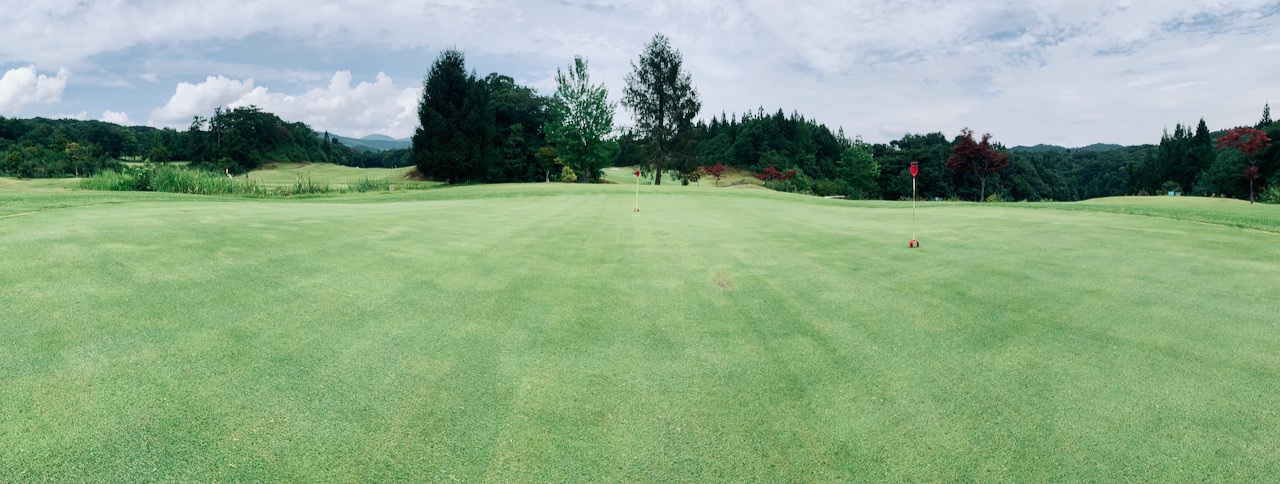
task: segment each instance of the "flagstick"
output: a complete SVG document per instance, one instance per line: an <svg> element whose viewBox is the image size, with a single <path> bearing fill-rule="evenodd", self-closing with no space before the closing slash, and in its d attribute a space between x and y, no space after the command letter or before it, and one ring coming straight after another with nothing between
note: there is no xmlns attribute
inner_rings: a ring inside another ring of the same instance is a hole
<svg viewBox="0 0 1280 484"><path fill-rule="evenodd" d="M637 170L636 179L636 194L635 207L634 211L639 212L640 210L638 206L638 196L640 184L640 179L639 170Z"/></svg>
<svg viewBox="0 0 1280 484"><path fill-rule="evenodd" d="M913 190L913 216L912 220L913 224L913 228L912 241L916 241L916 197L917 199L916 190L916 180L913 176L912 180Z"/></svg>

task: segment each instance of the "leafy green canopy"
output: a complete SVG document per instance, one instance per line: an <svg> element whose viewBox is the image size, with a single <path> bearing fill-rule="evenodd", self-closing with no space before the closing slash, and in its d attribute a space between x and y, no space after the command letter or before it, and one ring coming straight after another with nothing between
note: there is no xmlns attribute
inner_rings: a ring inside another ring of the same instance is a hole
<svg viewBox="0 0 1280 484"><path fill-rule="evenodd" d="M616 151L616 145L606 139L613 131L614 104L608 102L606 86L602 83L594 86L590 83L587 61L578 55L566 74L557 68L556 78L557 89L551 100L551 116L546 126L546 134L549 142L554 143L560 160L588 182L598 179L603 168L608 165L612 153Z"/></svg>

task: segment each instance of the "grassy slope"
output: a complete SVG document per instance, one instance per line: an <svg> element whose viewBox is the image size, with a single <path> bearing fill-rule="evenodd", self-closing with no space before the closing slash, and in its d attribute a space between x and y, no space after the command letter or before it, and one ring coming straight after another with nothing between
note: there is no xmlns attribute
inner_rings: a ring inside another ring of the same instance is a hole
<svg viewBox="0 0 1280 484"><path fill-rule="evenodd" d="M710 177L700 180L696 185L700 187L722 187L751 185L757 188L764 183L760 180L753 177L751 172L734 168L729 168L721 180L717 181ZM636 182L634 175L635 167L611 167L604 170L605 180L615 183L635 186ZM675 172L665 172L663 179L664 185L678 186L681 182L674 177ZM653 181L652 175L641 179L639 183L643 186L652 185Z"/></svg>
<svg viewBox="0 0 1280 484"><path fill-rule="evenodd" d="M387 179L393 180L401 178L413 168L359 168L328 164L276 163L271 169L257 170L249 173L248 177L261 183L270 184L291 184L300 178L308 178L317 182L325 182L335 185L344 185L368 178L372 180Z"/></svg>
<svg viewBox="0 0 1280 484"><path fill-rule="evenodd" d="M1280 254L1275 235L1163 218L1090 211L1030 210L1023 205L925 205L918 214L923 249L907 250L909 208L894 202L853 204L754 191L648 187L637 214L629 187L546 185L474 187L312 201L228 201L202 197L122 195L111 204L91 204L82 192L44 200L69 206L1 220L0 382L0 481L74 477L95 480L812 480L884 478L896 480L1257 480L1280 474L1280 328L1275 321ZM1249 214L1280 207L1162 206L1167 211Z"/></svg>
<svg viewBox="0 0 1280 484"><path fill-rule="evenodd" d="M0 177L0 193L11 191L54 190L72 188L78 185L82 179L78 178L54 178L32 179L21 179L9 177Z"/></svg>

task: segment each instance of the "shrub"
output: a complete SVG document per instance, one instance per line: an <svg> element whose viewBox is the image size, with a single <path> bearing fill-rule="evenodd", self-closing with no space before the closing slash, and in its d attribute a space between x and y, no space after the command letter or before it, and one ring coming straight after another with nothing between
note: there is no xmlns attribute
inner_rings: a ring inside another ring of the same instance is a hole
<svg viewBox="0 0 1280 484"><path fill-rule="evenodd" d="M390 182L385 179L374 180L367 177L366 178L359 180L354 183L349 185L347 189L362 193L380 191L386 191L390 190Z"/></svg>
<svg viewBox="0 0 1280 484"><path fill-rule="evenodd" d="M1259 195L1258 199L1261 203L1274 204L1280 204L1280 182L1272 184Z"/></svg>
<svg viewBox="0 0 1280 484"><path fill-rule="evenodd" d="M81 188L89 190L120 191L134 191L134 177L121 172L111 171L105 171L97 174L81 182Z"/></svg>
<svg viewBox="0 0 1280 484"><path fill-rule="evenodd" d="M565 183L575 183L577 180L577 176L575 172L568 166L564 166L561 172L561 181Z"/></svg>
<svg viewBox="0 0 1280 484"><path fill-rule="evenodd" d="M812 190L814 195L819 196L850 195L849 187L844 183L826 179L820 179L813 182Z"/></svg>

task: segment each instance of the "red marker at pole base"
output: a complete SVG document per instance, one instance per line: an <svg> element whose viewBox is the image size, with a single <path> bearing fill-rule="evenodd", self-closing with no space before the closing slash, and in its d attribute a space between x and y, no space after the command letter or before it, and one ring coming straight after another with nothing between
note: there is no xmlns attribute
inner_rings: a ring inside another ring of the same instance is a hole
<svg viewBox="0 0 1280 484"><path fill-rule="evenodd" d="M909 242L909 248L917 248L919 247L919 243L917 240L913 239Z"/></svg>

